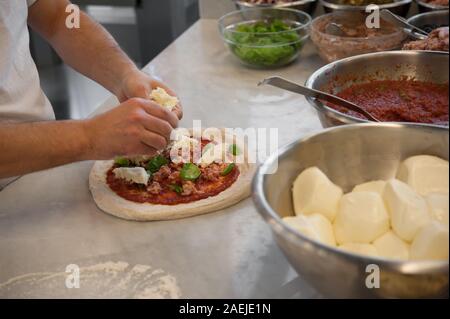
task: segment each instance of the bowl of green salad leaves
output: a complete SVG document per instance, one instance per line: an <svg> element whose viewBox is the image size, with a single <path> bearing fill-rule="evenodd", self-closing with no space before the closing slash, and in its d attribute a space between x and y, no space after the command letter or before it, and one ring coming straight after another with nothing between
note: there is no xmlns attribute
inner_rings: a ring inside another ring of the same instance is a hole
<svg viewBox="0 0 450 319"><path fill-rule="evenodd" d="M309 28L312 18L306 13L295 9L269 8L252 8L231 12L219 19L219 29L225 43L233 54L243 63L248 66L258 68L277 68L288 64L297 59L298 55L309 35Z"/></svg>

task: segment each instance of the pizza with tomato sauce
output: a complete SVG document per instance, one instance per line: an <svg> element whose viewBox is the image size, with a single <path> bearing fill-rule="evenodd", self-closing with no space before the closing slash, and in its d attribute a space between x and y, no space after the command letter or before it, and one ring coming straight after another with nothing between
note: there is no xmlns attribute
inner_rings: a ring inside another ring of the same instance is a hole
<svg viewBox="0 0 450 319"><path fill-rule="evenodd" d="M120 157L110 161L97 161L92 168L90 175L90 188L94 199L99 208L106 212L119 217L132 220L160 220L181 218L210 212L224 208L234 204L250 195L250 185L255 169L255 164L248 163L247 146L235 136L227 135L224 129L216 129L216 134L208 134L205 129L199 137L194 136L191 130L187 130L170 143L166 149L151 157L147 156L141 156L132 158ZM219 138L217 132L221 132Z"/></svg>

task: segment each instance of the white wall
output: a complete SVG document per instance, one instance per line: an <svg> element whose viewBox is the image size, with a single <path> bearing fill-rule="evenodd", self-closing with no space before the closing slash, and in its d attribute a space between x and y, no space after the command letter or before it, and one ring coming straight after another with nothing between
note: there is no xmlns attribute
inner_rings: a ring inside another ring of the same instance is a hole
<svg viewBox="0 0 450 319"><path fill-rule="evenodd" d="M231 11L236 10L236 8L232 0L200 0L200 14L201 18L211 19L215 19L219 18L226 13Z"/></svg>

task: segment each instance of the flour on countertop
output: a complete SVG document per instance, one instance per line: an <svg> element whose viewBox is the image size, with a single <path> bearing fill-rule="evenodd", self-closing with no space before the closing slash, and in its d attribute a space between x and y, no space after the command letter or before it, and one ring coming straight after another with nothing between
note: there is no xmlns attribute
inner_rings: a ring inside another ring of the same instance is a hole
<svg viewBox="0 0 450 319"><path fill-rule="evenodd" d="M138 298L142 299L157 298L181 298L181 293L177 283L176 278L161 269L153 269L151 266L138 264L131 266L127 262L119 261L117 262L110 261L88 266L80 267L80 288L66 288L65 281L69 274L65 272L52 272L32 273L19 276L10 279L3 283L0 283L0 298Z"/></svg>

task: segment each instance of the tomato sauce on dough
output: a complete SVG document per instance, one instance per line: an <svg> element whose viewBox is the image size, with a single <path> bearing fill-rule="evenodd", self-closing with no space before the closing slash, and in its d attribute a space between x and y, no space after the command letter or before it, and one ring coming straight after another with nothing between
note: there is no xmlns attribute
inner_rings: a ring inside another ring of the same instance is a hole
<svg viewBox="0 0 450 319"><path fill-rule="evenodd" d="M170 161L170 156L168 151L162 155L170 162L152 175L149 185L144 185L128 182L122 179L116 178L113 170L119 166L113 165L107 172L106 181L111 190L121 197L134 202L167 205L174 205L193 202L213 196L217 195L231 186L239 177L240 171L237 165L229 167L230 163L213 163L205 167L199 166L200 172L200 176L194 181L186 181L182 179L180 174L183 164L176 164ZM201 139L201 150L212 141L205 139ZM184 187L188 186L189 192L185 194ZM178 192L174 185L178 185ZM226 174L221 173L228 169Z"/></svg>
<svg viewBox="0 0 450 319"><path fill-rule="evenodd" d="M195 182L196 192L190 195L182 196L172 189L168 180L160 183L162 187L162 191L158 194L152 194L147 191L145 185L132 184L116 178L113 172L114 166L107 173L107 183L114 192L121 197L134 202L167 205L174 205L193 202L213 196L217 195L228 188L238 179L240 172L236 165L231 172L225 176L221 176L215 181L209 181L201 179ZM228 164L211 164L216 165L226 166Z"/></svg>

